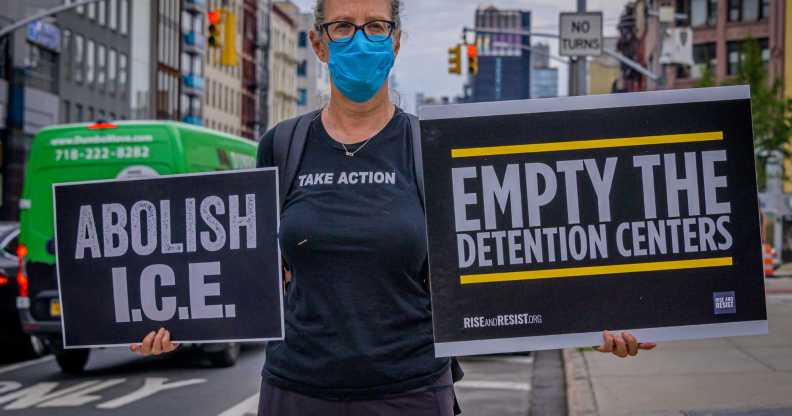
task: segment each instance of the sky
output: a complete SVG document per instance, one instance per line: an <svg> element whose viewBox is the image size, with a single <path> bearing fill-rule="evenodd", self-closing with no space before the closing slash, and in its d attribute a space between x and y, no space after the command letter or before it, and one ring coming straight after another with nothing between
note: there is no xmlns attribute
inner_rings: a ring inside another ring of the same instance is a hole
<svg viewBox="0 0 792 416"><path fill-rule="evenodd" d="M452 97L461 95L466 76L447 74L447 49L461 41L461 31L464 26L472 27L476 8L492 5L502 9L523 9L532 11L532 23L534 32L558 33L558 16L560 12L576 11L577 0L403 0L402 20L403 24L402 48L394 68L398 91L401 96L401 104L407 111L414 111L415 93L422 92L428 97ZM588 0L588 11L603 11L605 36L616 36L618 18L627 0ZM559 95L567 95L567 68L563 64L551 61L551 66L559 67ZM293 0L305 13L313 9L316 0ZM551 53L557 54L557 40L544 38L533 38L531 43L544 42L550 43Z"/></svg>

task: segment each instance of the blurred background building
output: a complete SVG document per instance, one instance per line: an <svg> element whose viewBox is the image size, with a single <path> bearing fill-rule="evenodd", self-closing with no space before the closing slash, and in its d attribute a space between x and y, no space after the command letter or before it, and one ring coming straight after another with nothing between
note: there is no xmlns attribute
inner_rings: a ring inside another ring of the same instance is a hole
<svg viewBox="0 0 792 416"><path fill-rule="evenodd" d="M522 99L531 98L531 53L522 47L530 47L530 36L518 34L497 34L477 33L476 42L478 53L478 74L470 76L470 100L474 102ZM526 10L503 10L493 6L479 7L475 13L475 25L477 29L487 29L503 31L522 31L527 32L531 30L531 12Z"/></svg>
<svg viewBox="0 0 792 416"><path fill-rule="evenodd" d="M303 13L299 15L298 49L297 86L297 113L302 114L320 108L329 101L330 91L330 78L326 65L319 61L311 46L309 34L313 28L314 18L313 13Z"/></svg>
<svg viewBox="0 0 792 416"><path fill-rule="evenodd" d="M42 127L58 123L61 116L59 67L63 49L63 33L53 19L47 19L17 31L13 37L7 36L0 39L0 79L0 107L5 110L0 119L0 138L2 142L2 154L0 158L2 179L0 190L2 194L0 214L4 218L16 218L18 214L18 203L21 192L26 158L33 135ZM53 7L63 3L56 0L5 0L0 8L0 24L4 25L28 16L39 10Z"/></svg>
<svg viewBox="0 0 792 416"><path fill-rule="evenodd" d="M661 79L658 84L623 64L621 83L626 91L651 90L665 88L691 88L710 72L715 83L721 83L735 76L742 57L742 44L749 39L758 40L771 79L782 79L784 67L784 0L672 0L663 2L662 6L673 7L676 14L671 22L661 22L659 16L660 3L648 0L636 0L627 4L620 18L618 48L619 52L661 75ZM668 55L669 61L662 62L661 53L675 47L684 50L685 46L680 43L690 43L692 47L692 63L678 56Z"/></svg>
<svg viewBox="0 0 792 416"><path fill-rule="evenodd" d="M614 58L606 55L592 58L589 62L588 75L588 94L605 94L613 92L618 89L617 81L619 80L621 73L620 62ZM617 42L617 38L613 37L605 37L603 40L603 47L607 50L616 50Z"/></svg>
<svg viewBox="0 0 792 416"><path fill-rule="evenodd" d="M241 25L237 25L236 32L236 42L232 45L224 44L220 47L210 48L205 59L207 92L204 96L206 126L213 129L240 136L243 134L242 117L242 100L243 84L242 69L240 65L222 65L222 55L225 48L233 48L237 55L241 54L242 39L240 35L242 31ZM226 7L234 12L236 16L242 16L245 0L228 0ZM209 0L209 10L219 10L223 0ZM221 33L227 29L221 28L220 42L226 41Z"/></svg>
<svg viewBox="0 0 792 416"><path fill-rule="evenodd" d="M279 122L296 116L298 99L297 92L297 80L298 56L297 47L299 10L296 5L289 1L277 1L273 3L271 19L270 82L269 109L269 125L273 126Z"/></svg>
<svg viewBox="0 0 792 416"><path fill-rule="evenodd" d="M257 19L257 38L255 43L256 82L257 87L255 101L255 138L259 139L265 134L268 127L269 116L270 66L270 55L271 33L270 31L272 4L271 0L258 0Z"/></svg>
<svg viewBox="0 0 792 416"><path fill-rule="evenodd" d="M558 84L559 80L558 69L550 66L550 59L551 55L549 43L539 43L532 46L532 53L531 98L546 98L558 96Z"/></svg>
<svg viewBox="0 0 792 416"><path fill-rule="evenodd" d="M41 127L59 123L138 119L167 119L200 125L251 139L259 138L273 123L297 115L297 6L288 1L277 2L277 7L269 0L103 0L71 9L34 22L0 39L0 138L3 144L0 160L0 215L4 218L16 218L30 140ZM0 27L43 11L70 4L77 0L6 0L0 8ZM313 70L319 79L327 79L325 70L319 66ZM218 15L219 23L210 34L212 13ZM272 10L277 10L276 23L271 23ZM209 46L209 38L220 42ZM275 42L278 52L269 48Z"/></svg>

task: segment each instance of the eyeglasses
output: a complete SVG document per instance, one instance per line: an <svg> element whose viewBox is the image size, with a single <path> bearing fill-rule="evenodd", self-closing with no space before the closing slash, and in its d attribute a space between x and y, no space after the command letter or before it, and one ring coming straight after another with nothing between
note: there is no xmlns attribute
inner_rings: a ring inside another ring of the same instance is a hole
<svg viewBox="0 0 792 416"><path fill-rule="evenodd" d="M323 24L321 26L328 35L332 42L341 43L351 43L358 30L362 31L365 37L372 42L384 42L390 39L396 26L395 21L379 20L374 20L361 25L356 25L353 23L345 21L336 21Z"/></svg>

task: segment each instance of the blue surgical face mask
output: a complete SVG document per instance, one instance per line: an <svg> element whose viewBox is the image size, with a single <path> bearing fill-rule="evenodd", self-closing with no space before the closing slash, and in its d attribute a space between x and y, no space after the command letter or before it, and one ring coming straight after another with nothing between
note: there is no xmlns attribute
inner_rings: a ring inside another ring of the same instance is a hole
<svg viewBox="0 0 792 416"><path fill-rule="evenodd" d="M336 88L346 97L355 102L362 103L371 100L380 89L387 78L395 60L392 37L380 42L369 41L361 31L357 31L352 41L347 43L329 42L330 57L328 66L331 77ZM385 39L384 35L378 38ZM372 37L375 41L378 37Z"/></svg>

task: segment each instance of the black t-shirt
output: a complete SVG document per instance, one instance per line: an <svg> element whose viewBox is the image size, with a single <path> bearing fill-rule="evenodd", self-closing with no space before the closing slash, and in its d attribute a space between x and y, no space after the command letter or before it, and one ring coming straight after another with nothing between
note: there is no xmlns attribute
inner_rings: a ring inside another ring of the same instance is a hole
<svg viewBox="0 0 792 416"><path fill-rule="evenodd" d="M361 143L346 147L351 152L361 149L352 157L346 156L343 146L328 135L319 117L313 121L299 170L282 212L279 235L282 252L294 277L288 287L285 303L285 341L269 343L263 377L274 385L312 396L330 399L371 399L424 387L435 381L448 367L449 360L434 358L430 298L423 268L427 254L425 221L416 183L408 117L399 110L385 128L360 149ZM257 166L273 166L273 129L261 141Z"/></svg>

